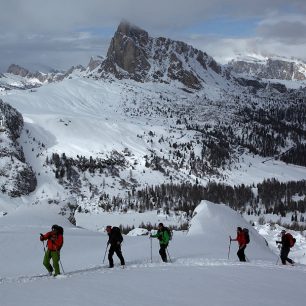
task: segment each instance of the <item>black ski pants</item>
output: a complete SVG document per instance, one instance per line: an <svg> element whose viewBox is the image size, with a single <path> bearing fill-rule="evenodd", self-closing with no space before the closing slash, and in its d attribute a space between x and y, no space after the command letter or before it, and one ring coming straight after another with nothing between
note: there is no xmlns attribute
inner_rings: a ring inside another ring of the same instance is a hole
<svg viewBox="0 0 306 306"><path fill-rule="evenodd" d="M160 244L160 248L159 253L163 261L163 262L167 262L167 257L166 250L168 246L168 244Z"/></svg>
<svg viewBox="0 0 306 306"><path fill-rule="evenodd" d="M286 265L286 261L287 261L291 264L295 263L293 261L293 260L288 257L290 251L290 247L282 247L281 250L280 257L283 265Z"/></svg>
<svg viewBox="0 0 306 306"><path fill-rule="evenodd" d="M121 264L121 265L125 265L125 261L123 256L122 253L121 249L121 245L120 244L118 245L111 245L109 250L108 257L109 262L109 266L112 267L114 266L113 257L114 253L116 253L116 254L120 260Z"/></svg>
<svg viewBox="0 0 306 306"><path fill-rule="evenodd" d="M240 261L242 262L246 262L246 259L244 251L245 251L246 247L246 245L242 247L239 247L239 249L237 253L237 255Z"/></svg>

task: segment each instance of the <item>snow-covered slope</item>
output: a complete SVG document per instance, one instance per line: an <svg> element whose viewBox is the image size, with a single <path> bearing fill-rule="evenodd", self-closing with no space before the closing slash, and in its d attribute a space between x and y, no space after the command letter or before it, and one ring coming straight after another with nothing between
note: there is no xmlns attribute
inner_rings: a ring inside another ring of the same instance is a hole
<svg viewBox="0 0 306 306"><path fill-rule="evenodd" d="M215 206L211 203L205 202L198 209L188 235L176 232L168 249L173 263L164 264L160 262L157 239L152 241L153 263L150 259L150 239L146 236L124 236L123 251L127 264L124 270L118 267L118 261L115 256L115 269L109 270L102 262L108 237L102 232L95 232L73 227L63 218L57 215L55 205L21 207L11 214L0 219L0 236L1 248L0 257L1 265L0 288L0 304L7 306L15 305L36 306L48 304L65 306L104 305L147 306L163 304L182 306L189 305L198 305L204 302L210 305L243 306L246 302L252 306L258 305L258 300L263 305L287 305L300 306L305 298L304 285L306 270L302 265L284 267L275 264L277 256L272 254L253 230L248 253L249 263L238 263L234 249L229 261L227 257L228 245L227 241L229 232L234 232L237 224L244 225L242 218L223 205ZM39 240L39 233L48 231L54 222L65 227L64 246L61 252L61 260L66 276L59 278L41 277L45 272L41 262L44 254L42 244ZM294 283L294 295L288 295L288 288ZM225 236L223 249L219 244ZM209 240L207 230L211 233Z"/></svg>
<svg viewBox="0 0 306 306"><path fill-rule="evenodd" d="M229 242L229 236L236 239L236 227L249 228L250 241L253 241L246 247L246 255L255 259L266 258L272 259L276 256L271 256L271 252L263 237L260 236L254 228L238 213L223 204L217 205L207 201L202 201L200 205L195 209L193 218L190 223L189 236L201 236L196 239L200 239L208 248L205 253L206 256L216 257L219 254L226 253ZM231 258L236 258L236 250L236 243L232 242L232 251Z"/></svg>
<svg viewBox="0 0 306 306"><path fill-rule="evenodd" d="M184 162L184 156L176 152L173 146L189 146L188 152L200 159L203 145L199 140L204 133L185 128L179 121L183 113L190 111L190 99L200 102L196 94L188 96L178 88L163 84L149 83L141 84L134 81L120 81L116 82L78 78L64 80L60 83L52 83L39 88L35 92L27 91L10 91L2 98L22 113L25 124L20 140L25 153L26 159L37 173L38 185L37 190L30 201L34 202L46 199L55 199L62 200L71 197L70 190L74 188L75 184L65 191L55 178L55 168L45 162L55 153L75 159L79 156L98 158L102 160L121 160L125 163L119 168L119 176L103 172L96 176L85 171L79 179L86 181L77 191L73 190L74 197L82 195L90 198L94 189L88 185L96 186L100 191L113 195L124 194L133 187L156 184L172 181L189 181L194 183L196 178L204 184L208 179L207 173L195 172L189 173L189 156ZM247 154L238 158L237 166L222 172L229 184L259 182L268 177L276 177L282 181L306 178L306 169L277 161L262 163L265 159ZM231 112L229 108L226 116L218 111L219 105L204 101L196 107L193 119L197 123L217 124L221 117L231 123ZM158 171L153 162L156 157L168 160L162 167L164 171ZM89 203L94 204L95 200L91 199ZM212 87L211 96L215 94ZM154 164L148 166L148 161ZM177 109L182 113L176 114Z"/></svg>

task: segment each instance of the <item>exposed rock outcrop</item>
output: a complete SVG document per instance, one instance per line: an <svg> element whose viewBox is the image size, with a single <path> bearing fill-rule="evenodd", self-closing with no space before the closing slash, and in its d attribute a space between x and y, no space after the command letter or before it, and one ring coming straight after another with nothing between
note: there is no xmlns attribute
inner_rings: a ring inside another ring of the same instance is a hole
<svg viewBox="0 0 306 306"><path fill-rule="evenodd" d="M0 134L0 156L1 160L0 169L0 191L14 197L26 195L35 190L37 183L35 175L31 167L26 163L23 151L18 142L23 126L23 119L21 114L15 109L8 104L0 100L0 115L2 119L2 124Z"/></svg>
<svg viewBox="0 0 306 306"><path fill-rule="evenodd" d="M234 60L229 63L229 67L236 73L240 74L244 74L255 77L269 79L292 80L306 80L306 63L299 62L293 61L288 61L270 58L265 61L253 61Z"/></svg>

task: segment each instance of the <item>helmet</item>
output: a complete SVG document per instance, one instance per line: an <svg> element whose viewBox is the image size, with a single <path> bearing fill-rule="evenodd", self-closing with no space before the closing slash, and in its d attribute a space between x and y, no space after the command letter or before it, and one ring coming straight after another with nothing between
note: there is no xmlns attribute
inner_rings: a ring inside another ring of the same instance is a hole
<svg viewBox="0 0 306 306"><path fill-rule="evenodd" d="M108 225L107 225L105 230L107 231L105 232L110 232L112 228L112 226Z"/></svg>
<svg viewBox="0 0 306 306"><path fill-rule="evenodd" d="M51 227L52 231L57 231L58 229L58 225L54 224L56 225L52 225L52 229Z"/></svg>

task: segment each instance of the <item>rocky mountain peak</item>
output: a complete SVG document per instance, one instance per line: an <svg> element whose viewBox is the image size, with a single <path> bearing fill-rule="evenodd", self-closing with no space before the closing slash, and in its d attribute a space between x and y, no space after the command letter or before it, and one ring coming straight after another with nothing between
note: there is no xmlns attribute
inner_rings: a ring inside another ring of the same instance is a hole
<svg viewBox="0 0 306 306"><path fill-rule="evenodd" d="M7 72L8 73L12 73L10 74L18 75L22 77L26 77L29 73L29 70L26 69L20 66L15 64L12 64L8 67Z"/></svg>
<svg viewBox="0 0 306 306"><path fill-rule="evenodd" d="M148 32L126 21L124 21L120 23L115 34L115 36L117 35L121 35L129 37L139 44L141 46L146 46L149 40L149 37Z"/></svg>
<svg viewBox="0 0 306 306"><path fill-rule="evenodd" d="M168 83L174 80L180 82L186 87L193 89L200 89L205 81L204 78L213 78L213 74L222 74L222 68L213 59L205 53L183 42L173 40L161 37L157 38L153 38L144 30L127 22L121 22L118 27L111 41L107 54L107 58L101 65L100 73L105 74L110 74L119 79L125 78L135 80L141 82L149 81L164 82Z"/></svg>
<svg viewBox="0 0 306 306"><path fill-rule="evenodd" d="M120 79L124 77L125 71L133 79L137 81L143 81L150 67L147 57L146 50L145 50L149 41L148 33L126 22L121 22L111 41L107 54L107 59L102 65L104 70L113 74Z"/></svg>

